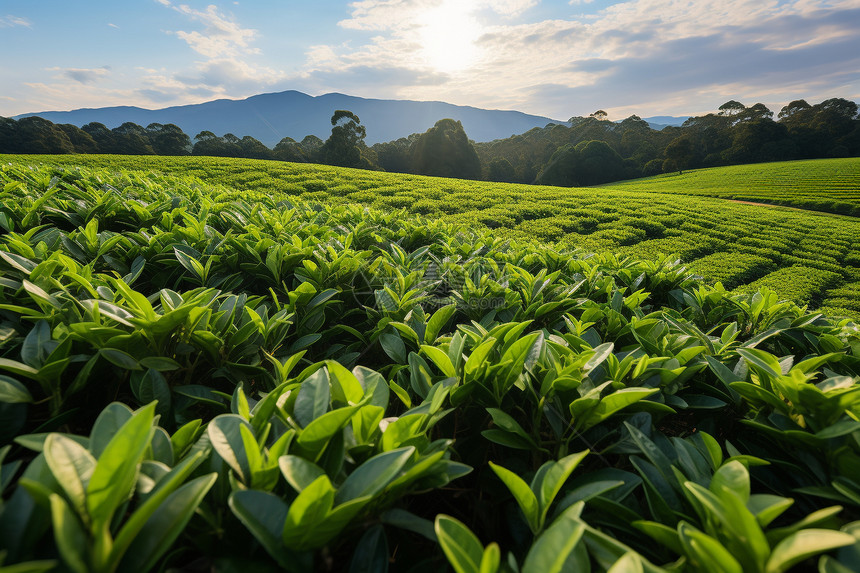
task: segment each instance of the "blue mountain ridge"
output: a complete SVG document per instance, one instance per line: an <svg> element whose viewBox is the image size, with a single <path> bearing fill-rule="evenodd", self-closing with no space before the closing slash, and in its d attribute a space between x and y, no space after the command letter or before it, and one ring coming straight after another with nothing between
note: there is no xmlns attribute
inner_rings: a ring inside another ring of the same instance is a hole
<svg viewBox="0 0 860 573"><path fill-rule="evenodd" d="M79 109L70 111L50 111L21 114L12 119L39 116L52 122L73 124L79 127L91 122L99 122L111 129L129 121L145 127L149 123L176 124L192 138L201 131L207 130L219 135L231 133L239 137L250 135L271 148L286 136L299 140L308 135L315 135L325 140L331 133L330 118L336 109L347 109L358 115L367 131L366 143L371 144L394 140L415 133L422 133L434 125L439 119L450 118L461 121L469 138L478 142L504 138L552 123L563 124L567 122L510 110L490 110L433 101L388 100L364 98L337 93L314 96L292 90L283 92L262 94L239 100L221 99L199 104L176 106L153 110L130 106Z"/></svg>

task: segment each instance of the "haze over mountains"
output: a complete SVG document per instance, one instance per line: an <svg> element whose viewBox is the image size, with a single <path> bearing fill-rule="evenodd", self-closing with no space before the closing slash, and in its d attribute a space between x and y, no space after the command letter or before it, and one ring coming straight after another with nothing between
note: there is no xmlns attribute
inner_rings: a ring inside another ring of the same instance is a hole
<svg viewBox="0 0 860 573"><path fill-rule="evenodd" d="M439 102L370 99L334 93L314 97L295 90L257 95L241 100L217 100L205 103L152 110L129 106L27 113L13 119L36 115L55 123L68 123L80 127L91 122L101 122L111 129L129 121L145 127L149 123L175 124L192 137L205 129L219 135L231 133L240 137L250 135L271 148L286 136L299 140L308 135L315 135L325 140L331 133L330 117L336 109L347 109L359 116L367 131L366 143L370 145L424 132L442 118L450 118L461 121L469 138L475 141L489 141L523 133L533 128L567 121L505 110L488 110ZM658 130L668 124L680 124L685 119L662 116L651 125Z"/></svg>

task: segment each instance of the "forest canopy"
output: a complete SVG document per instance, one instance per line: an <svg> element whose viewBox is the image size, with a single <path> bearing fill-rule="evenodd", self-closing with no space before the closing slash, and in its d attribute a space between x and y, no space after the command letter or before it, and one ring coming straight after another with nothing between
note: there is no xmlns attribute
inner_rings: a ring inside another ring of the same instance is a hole
<svg viewBox="0 0 860 573"><path fill-rule="evenodd" d="M55 124L37 116L18 119L0 118L0 153L94 153L140 155L192 155L248 158L317 163L388 171L469 179L571 186L585 186L694 168L789 160L860 156L860 121L857 102L833 97L813 105L802 99L788 103L776 114L761 102L748 106L733 99L712 113L687 119L682 126L669 126L657 131L635 114L619 122L609 121L607 112L599 110L586 117L572 117L564 124L549 124L509 138L479 143L471 142L460 121L441 119L425 132L368 147L364 141L365 129L357 115L348 110L336 110L331 118L332 132L326 142L311 134L299 141L285 136L272 150L253 137L202 131L192 138L175 125L154 123L144 127L128 122L112 129L98 122L78 127L68 124Z"/></svg>

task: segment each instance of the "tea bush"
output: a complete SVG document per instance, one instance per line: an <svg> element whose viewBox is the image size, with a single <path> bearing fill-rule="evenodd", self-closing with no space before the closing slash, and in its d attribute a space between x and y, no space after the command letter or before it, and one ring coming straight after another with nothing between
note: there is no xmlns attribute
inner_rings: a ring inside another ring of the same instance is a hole
<svg viewBox="0 0 860 573"><path fill-rule="evenodd" d="M20 161L0 168L0 571L286 570L291 571L623 571L847 571L860 569L860 327L800 308L766 287L744 294L701 282L674 258L645 259L580 251L360 206L311 203L286 195L213 185L192 177L149 172L29 165ZM824 289L839 288L839 276L816 268L796 267Z"/></svg>
<svg viewBox="0 0 860 573"><path fill-rule="evenodd" d="M578 248L591 252L621 253L638 258L658 258L664 255L677 255L687 265L709 256L730 260L739 252L770 259L779 267L803 266L838 273L845 284L860 280L860 268L855 245L860 244L860 220L806 211L742 204L726 200L742 196L754 201L858 215L860 162L857 158L785 162L704 169L591 188L566 188L469 181L271 161L203 157L65 156L0 156L0 161L105 167L111 169L157 169L163 172L197 176L212 184L226 184L249 192L284 198L290 196L333 204L360 203L383 210L398 209L462 225L493 229L496 235L522 240L538 239L565 248ZM727 278L707 261L695 268L713 283ZM761 277L754 269L748 274L740 273L728 282L740 287ZM825 292L816 292L811 300L824 301ZM837 206L846 202L857 205L846 210Z"/></svg>

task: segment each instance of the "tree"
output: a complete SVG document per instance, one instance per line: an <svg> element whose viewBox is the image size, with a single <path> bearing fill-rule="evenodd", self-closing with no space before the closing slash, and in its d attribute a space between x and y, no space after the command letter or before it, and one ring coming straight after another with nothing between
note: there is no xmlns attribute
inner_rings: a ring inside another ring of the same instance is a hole
<svg viewBox="0 0 860 573"><path fill-rule="evenodd" d="M603 141L589 141L578 144L575 149L579 152L579 168L578 179L580 185L595 185L626 178L631 175L626 172L626 166L621 156L607 143Z"/></svg>
<svg viewBox="0 0 860 573"><path fill-rule="evenodd" d="M773 118L773 112L762 103L757 103L743 111L743 121L769 120Z"/></svg>
<svg viewBox="0 0 860 573"><path fill-rule="evenodd" d="M192 148L191 139L179 127L174 124L169 124L151 123L146 128L146 132L150 142L156 154L160 155L175 156L189 155Z"/></svg>
<svg viewBox="0 0 860 573"><path fill-rule="evenodd" d="M564 186L586 186L599 184L626 178L635 174L629 172L628 168L621 156L604 141L593 140L581 142L575 146L569 144L561 147L553 155L544 169L538 176L536 182L542 184Z"/></svg>
<svg viewBox="0 0 860 573"><path fill-rule="evenodd" d="M674 140L665 148L664 153L668 163L664 163L664 171L667 171L667 167L673 171L677 170L680 171L692 167L696 157L696 150L691 137L684 135Z"/></svg>
<svg viewBox="0 0 860 573"><path fill-rule="evenodd" d="M193 155L213 156L224 157L242 157L242 149L239 144L240 140L234 135L229 133L222 137L216 135L210 131L202 131L195 136L195 143L192 150Z"/></svg>
<svg viewBox="0 0 860 573"><path fill-rule="evenodd" d="M621 133L621 139L617 150L623 155L629 157L639 151L642 160L638 160L640 164L643 164L657 155L648 151L654 147L648 141L651 135L652 130L647 122L634 114L617 124L617 128Z"/></svg>
<svg viewBox="0 0 860 573"><path fill-rule="evenodd" d="M849 120L857 118L858 110L858 106L855 102L841 98L833 98L824 101L814 107L821 112L831 113L835 115Z"/></svg>
<svg viewBox="0 0 860 573"><path fill-rule="evenodd" d="M412 170L416 173L428 175L469 179L479 179L481 175L481 164L474 147L468 138L460 121L456 121L452 119L440 119L436 124L417 139L412 149Z"/></svg>
<svg viewBox="0 0 860 573"><path fill-rule="evenodd" d="M315 135L308 135L303 138L299 144L304 154L307 158L307 161L314 162L322 162L322 150L325 142Z"/></svg>
<svg viewBox="0 0 860 573"><path fill-rule="evenodd" d="M643 175L647 177L648 176L653 176L661 173L663 169L664 160L658 159L654 159L647 162L643 169Z"/></svg>
<svg viewBox="0 0 860 573"><path fill-rule="evenodd" d="M848 135L857 128L858 122L855 118L858 111L858 106L855 102L839 98L832 98L815 105L811 111L815 113L808 125L817 133L820 143L818 156L837 157L844 156L850 153L849 149L840 140Z"/></svg>
<svg viewBox="0 0 860 573"><path fill-rule="evenodd" d="M259 159L273 159L274 156L272 150L267 147L260 141L250 136L244 136L239 142L242 152L242 156L246 158Z"/></svg>
<svg viewBox="0 0 860 573"><path fill-rule="evenodd" d="M285 137L277 143L273 151L274 158L278 160L292 162L306 162L307 158L300 143L296 142L292 137Z"/></svg>
<svg viewBox="0 0 860 573"><path fill-rule="evenodd" d="M364 144L364 140L366 133L365 127L361 125L358 116L347 110L336 110L331 118L332 130L329 138L321 148L323 160L326 164L348 167L358 167L362 162L361 148Z"/></svg>
<svg viewBox="0 0 860 573"><path fill-rule="evenodd" d="M767 119L760 119L754 121L739 123L733 131L733 145L722 153L723 159L729 163L733 164L774 161L790 159L796 154L796 150L788 138L788 128L783 124Z"/></svg>
<svg viewBox="0 0 860 573"><path fill-rule="evenodd" d="M421 134L412 134L407 138L400 138L396 140L388 142L374 144L370 149L376 153L378 165L384 170L390 172L408 173L410 169L410 150Z"/></svg>
<svg viewBox="0 0 860 573"><path fill-rule="evenodd" d="M743 112L746 108L743 104L735 100L731 100L718 107L719 115L724 116L732 117L737 115Z"/></svg>
<svg viewBox="0 0 860 573"><path fill-rule="evenodd" d="M514 167L508 159L504 158L494 159L489 165L488 172L488 178L491 181L506 182L512 182L516 180L516 172Z"/></svg>
<svg viewBox="0 0 860 573"><path fill-rule="evenodd" d="M73 153L75 148L63 130L57 128L53 123L38 116L24 117L17 121L16 130L17 153Z"/></svg>
<svg viewBox="0 0 860 573"><path fill-rule="evenodd" d="M203 130L194 137L195 142L192 149L192 155L213 156L217 156L219 151L223 146L223 140L212 132L207 130Z"/></svg>
<svg viewBox="0 0 860 573"><path fill-rule="evenodd" d="M75 153L83 153L85 154L98 152L98 146L93 138L87 133L75 125L69 124L56 124L56 128L64 132L73 146Z"/></svg>
<svg viewBox="0 0 860 573"><path fill-rule="evenodd" d="M787 122L796 122L800 119L802 121L807 112L813 108L809 103L802 99L792 101L780 110L777 116L780 121Z"/></svg>
<svg viewBox="0 0 860 573"><path fill-rule="evenodd" d="M146 130L141 126L131 122L126 122L110 131L114 134L114 153L140 155L153 155L155 152L150 142Z"/></svg>
<svg viewBox="0 0 860 573"><path fill-rule="evenodd" d="M17 129L17 123L13 119L0 116L0 152L5 153L15 153L16 151L14 147L16 145Z"/></svg>
<svg viewBox="0 0 860 573"><path fill-rule="evenodd" d="M115 153L114 133L102 123L96 122L92 122L82 126L81 129L90 135L97 144L99 153Z"/></svg>
<svg viewBox="0 0 860 573"><path fill-rule="evenodd" d="M591 117L601 121L607 120L608 116L608 113L601 109L600 109L589 115Z"/></svg>

